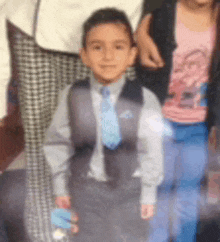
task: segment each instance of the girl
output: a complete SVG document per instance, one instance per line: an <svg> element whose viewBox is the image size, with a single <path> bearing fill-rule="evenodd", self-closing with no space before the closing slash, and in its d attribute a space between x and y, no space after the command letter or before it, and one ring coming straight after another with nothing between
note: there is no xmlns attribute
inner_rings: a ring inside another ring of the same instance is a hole
<svg viewBox="0 0 220 242"><path fill-rule="evenodd" d="M218 127L220 123L220 99L218 93L220 89L220 75L219 38L218 40L220 18L218 4L213 0L182 0L176 1L166 0L159 9L155 10L150 17L148 14L142 21L141 26L150 29L151 36L147 40L152 42L152 37L157 46L151 53L145 51L142 36L143 32L139 30L137 33L137 38L143 63L149 64L151 69L144 69L140 75L145 85L157 94L163 106L163 113L166 124L166 129L170 131L169 135L165 135L165 179L163 184L160 188L160 198L158 202L157 214L151 222L152 226L152 233L150 237L150 242L166 242L173 235L173 241L192 242L196 240L196 230L198 217L200 194L200 183L204 175L205 168L207 163L207 148L208 132L213 125ZM158 47L163 60L155 54ZM148 57L153 55L155 61ZM159 67L158 70L152 68Z"/></svg>

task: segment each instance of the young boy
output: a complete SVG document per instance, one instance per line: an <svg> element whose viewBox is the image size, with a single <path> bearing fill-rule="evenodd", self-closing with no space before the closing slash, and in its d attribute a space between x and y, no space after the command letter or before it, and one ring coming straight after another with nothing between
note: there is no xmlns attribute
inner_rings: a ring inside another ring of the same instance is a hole
<svg viewBox="0 0 220 242"><path fill-rule="evenodd" d="M115 9L103 9L94 13L84 24L83 47L80 52L82 60L91 70L91 77L87 80L73 84L65 89L53 120L47 132L44 149L47 160L51 167L56 203L59 208L73 208L79 216L79 227L75 226L75 231L80 230L74 241L87 242L146 241L146 227L144 221L153 216L154 205L156 201L156 190L163 178L163 164L161 139L162 133L161 110L157 99L154 94L139 85L138 81L131 81L126 79L125 74L126 69L134 63L137 50L134 44L132 31L128 20L124 13Z"/></svg>

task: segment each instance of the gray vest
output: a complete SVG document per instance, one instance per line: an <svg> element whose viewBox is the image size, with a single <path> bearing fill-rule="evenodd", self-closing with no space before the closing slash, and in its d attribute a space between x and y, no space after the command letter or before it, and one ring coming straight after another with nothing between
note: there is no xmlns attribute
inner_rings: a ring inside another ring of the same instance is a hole
<svg viewBox="0 0 220 242"><path fill-rule="evenodd" d="M116 109L119 119L119 123L122 136L122 143L115 150L111 150L104 146L104 152L105 172L110 178L109 184L114 187L120 183L130 179L132 175L138 166L137 153L137 140L139 117L143 103L142 88L137 82L127 80L116 104ZM80 177L86 177L89 170L89 163L91 159L96 142L96 119L95 119L90 91L90 84L88 80L86 80L74 84L70 90L69 97L69 115L72 134L72 141L75 148L75 153L71 160L70 168L72 175L70 179L70 185L76 179Z"/></svg>

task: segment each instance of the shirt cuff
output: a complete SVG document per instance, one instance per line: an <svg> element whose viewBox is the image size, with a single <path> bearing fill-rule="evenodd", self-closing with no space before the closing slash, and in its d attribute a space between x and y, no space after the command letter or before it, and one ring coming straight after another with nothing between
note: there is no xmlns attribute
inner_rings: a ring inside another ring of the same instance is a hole
<svg viewBox="0 0 220 242"><path fill-rule="evenodd" d="M157 186L148 186L143 184L142 186L141 197L141 204L152 205L156 204L157 200Z"/></svg>
<svg viewBox="0 0 220 242"><path fill-rule="evenodd" d="M55 196L57 197L62 196L69 196L69 194L66 183L66 179L55 179L53 182L53 188L54 192L53 190Z"/></svg>

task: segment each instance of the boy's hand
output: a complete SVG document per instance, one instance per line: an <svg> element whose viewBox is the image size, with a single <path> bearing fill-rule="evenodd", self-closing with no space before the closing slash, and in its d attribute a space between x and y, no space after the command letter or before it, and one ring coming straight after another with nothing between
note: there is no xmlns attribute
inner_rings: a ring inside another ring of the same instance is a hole
<svg viewBox="0 0 220 242"><path fill-rule="evenodd" d="M153 217L154 215L155 206L153 205L148 205L142 204L141 211L141 215L142 219L147 220Z"/></svg>
<svg viewBox="0 0 220 242"><path fill-rule="evenodd" d="M58 207L64 209L70 209L71 207L71 200L69 196L59 196L58 198L57 196L55 202Z"/></svg>
<svg viewBox="0 0 220 242"><path fill-rule="evenodd" d="M55 202L58 207L64 209L70 209L71 207L71 198L68 196L59 196L61 197L56 197ZM71 226L71 230L73 234L75 234L79 232L79 226L75 223L77 223L79 219L78 215L74 212L73 215L74 215L71 219L72 223Z"/></svg>

